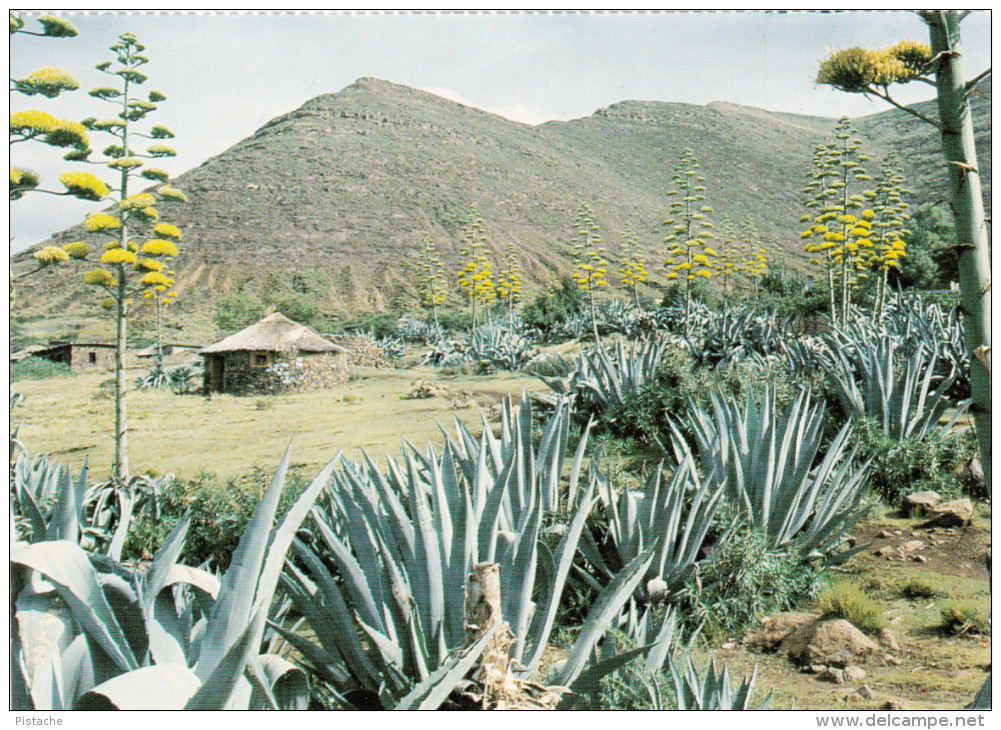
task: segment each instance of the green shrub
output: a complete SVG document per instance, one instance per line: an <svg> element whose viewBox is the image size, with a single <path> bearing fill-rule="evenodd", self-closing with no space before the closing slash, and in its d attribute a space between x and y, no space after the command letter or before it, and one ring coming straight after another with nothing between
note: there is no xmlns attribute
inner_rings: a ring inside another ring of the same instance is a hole
<svg viewBox="0 0 1001 730"><path fill-rule="evenodd" d="M122 558L146 560L154 555L185 510L191 510L191 523L182 555L190 565L198 565L209 560L218 571L225 569L262 494L269 483L271 475L256 467L251 474L239 479L230 479L223 485L216 483L212 475L205 473L187 481L173 480L165 484L160 496L160 516L141 515L136 518L126 540ZM299 474L289 474L277 513L282 515L309 484Z"/></svg>
<svg viewBox="0 0 1001 730"><path fill-rule="evenodd" d="M967 601L952 601L943 606L941 610L942 623L940 627L943 633L956 636L971 635L985 635L991 632L990 616L989 612L985 613L974 603Z"/></svg>
<svg viewBox="0 0 1001 730"><path fill-rule="evenodd" d="M971 432L944 434L938 429L931 429L923 439L908 437L898 441L886 436L880 426L873 419L863 419L857 425L856 434L860 449L858 456L862 460L873 458L869 481L870 489L889 504L898 505L903 496L916 491L933 490L945 496L954 496L966 491L975 497L983 486L972 479L958 476L960 468L976 454L976 441Z"/></svg>
<svg viewBox="0 0 1001 730"><path fill-rule="evenodd" d="M825 616L843 618L865 633L876 634L886 626L886 620L877 603L870 598L856 583L841 579L825 587L818 598L819 605Z"/></svg>
<svg viewBox="0 0 1001 730"><path fill-rule="evenodd" d="M568 276L563 276L558 284L552 283L536 295L534 299L523 307L521 314L526 325L548 331L567 321L571 317L583 311L585 300L584 294L574 280Z"/></svg>
<svg viewBox="0 0 1001 730"><path fill-rule="evenodd" d="M29 356L22 361L11 363L9 376L10 382L14 382L26 380L37 380L58 377L71 377L76 374L69 365L52 361L41 357Z"/></svg>
<svg viewBox="0 0 1001 730"><path fill-rule="evenodd" d="M356 332L371 333L377 340L393 333L398 319L397 315L386 313L367 313L336 324L331 328L335 332L352 331Z"/></svg>
<svg viewBox="0 0 1001 730"><path fill-rule="evenodd" d="M214 321L220 333L226 335L234 333L259 320L264 314L264 304L259 297L251 293L240 290L231 290L218 299L215 304Z"/></svg>
<svg viewBox="0 0 1001 730"><path fill-rule="evenodd" d="M721 390L725 397L744 398L748 392L761 393L769 386L775 393L778 406L782 409L792 402L802 385L806 385L821 399L824 395L824 379L817 376L804 381L797 378L783 367L777 365L764 368L745 363L739 363L728 368L711 370L695 366L685 350L676 346L667 346L655 377L626 399L623 407L598 424L598 429L607 428L616 436L636 438L647 444L652 444L659 439L663 444L670 433L670 421L679 422L686 413L690 400L705 408L709 405L708 393L715 388Z"/></svg>
<svg viewBox="0 0 1001 730"><path fill-rule="evenodd" d="M914 578L907 583L900 591L901 596L908 599L916 599L933 598L940 594L932 585L918 578Z"/></svg>
<svg viewBox="0 0 1001 730"><path fill-rule="evenodd" d="M738 635L761 617L775 612L789 610L803 600L814 596L824 572L824 567L804 562L796 552L783 549L769 549L765 537L743 524L723 544L714 546L708 557L699 563L698 580L690 581L676 603L680 615L686 615L685 628L689 631L703 623L702 635L712 642L718 642L727 637Z"/></svg>

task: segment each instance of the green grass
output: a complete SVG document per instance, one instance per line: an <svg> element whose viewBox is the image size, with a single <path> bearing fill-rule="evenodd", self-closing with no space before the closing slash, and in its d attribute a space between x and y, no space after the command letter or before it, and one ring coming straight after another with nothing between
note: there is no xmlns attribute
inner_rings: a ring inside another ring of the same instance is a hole
<svg viewBox="0 0 1001 730"><path fill-rule="evenodd" d="M16 381L39 380L53 378L72 378L76 374L69 366L63 363L57 363L40 357L30 356L22 361L10 363L10 379L12 383Z"/></svg>
<svg viewBox="0 0 1001 730"><path fill-rule="evenodd" d="M882 609L862 588L855 583L847 580L837 580L823 589L818 598L819 606L825 615L843 618L867 634L876 634L887 625Z"/></svg>
<svg viewBox="0 0 1001 730"><path fill-rule="evenodd" d="M531 376L501 373L489 377L471 376L447 378L431 370L356 370L356 380L334 388L302 394L266 398L256 397L175 395L169 391L130 391L127 397L131 472L173 473L182 478L192 478L207 470L221 480L249 474L255 466L270 472L291 442L294 464L317 471L341 450L350 458L360 458L363 447L374 459L399 453L401 437L422 448L427 441L439 446L443 438L437 423L451 429L456 415L477 435L482 425L478 408L453 409L448 399L404 400L412 382L420 378L441 380L453 392L469 390L480 407L488 407L510 394L516 401L523 389L543 390L544 386ZM108 371L37 380L16 380L11 385L28 399L11 414L14 422L23 422L19 437L31 453L50 453L78 469L85 455L94 476L108 473L112 457L113 399L105 396ZM126 381L132 383L143 368L129 370Z"/></svg>
<svg viewBox="0 0 1001 730"><path fill-rule="evenodd" d="M942 626L943 633L960 636L967 635L985 635L990 633L991 628L989 611L985 611L983 607L971 601L950 601L941 608Z"/></svg>

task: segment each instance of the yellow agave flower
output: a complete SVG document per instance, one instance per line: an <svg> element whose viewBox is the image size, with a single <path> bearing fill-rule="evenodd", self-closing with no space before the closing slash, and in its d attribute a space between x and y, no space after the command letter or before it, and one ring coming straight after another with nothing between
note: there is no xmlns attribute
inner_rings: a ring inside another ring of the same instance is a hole
<svg viewBox="0 0 1001 730"><path fill-rule="evenodd" d="M114 278L111 273L103 269L97 268L85 273L82 280L89 285L109 287L114 283Z"/></svg>
<svg viewBox="0 0 1001 730"><path fill-rule="evenodd" d="M63 262L69 260L69 254L61 248L53 246L46 246L33 254L33 257L38 261L41 266L45 266Z"/></svg>
<svg viewBox="0 0 1001 730"><path fill-rule="evenodd" d="M85 229L90 232L104 231L118 229L122 225L119 219L107 214L101 213L90 215L85 221Z"/></svg>
<svg viewBox="0 0 1001 730"><path fill-rule="evenodd" d="M136 254L130 251L119 248L114 248L104 252L101 257L100 262L103 264L135 264L137 260Z"/></svg>
<svg viewBox="0 0 1001 730"><path fill-rule="evenodd" d="M84 242L73 242L65 244L62 248L71 258L80 260L85 258L90 252L90 246Z"/></svg>

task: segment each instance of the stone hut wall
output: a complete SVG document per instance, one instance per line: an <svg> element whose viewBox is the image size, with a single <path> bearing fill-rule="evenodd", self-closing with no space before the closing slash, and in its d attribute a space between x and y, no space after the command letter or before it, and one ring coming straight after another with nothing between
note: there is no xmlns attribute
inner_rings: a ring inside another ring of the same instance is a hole
<svg viewBox="0 0 1001 730"><path fill-rule="evenodd" d="M370 335L362 334L341 333L343 334L323 334L324 338L348 351L348 360L351 365L381 368L393 368L392 364L386 359L382 349Z"/></svg>
<svg viewBox="0 0 1001 730"><path fill-rule="evenodd" d="M73 370L100 369L113 369L115 365L115 346L95 344L93 345L73 343L54 346L36 354L47 359L69 365Z"/></svg>
<svg viewBox="0 0 1001 730"><path fill-rule="evenodd" d="M252 358L226 358L225 392L241 395L260 395L283 394L328 388L347 382L349 375L347 355L339 353L297 354L288 355L269 353L269 364L265 367L256 367L251 365Z"/></svg>

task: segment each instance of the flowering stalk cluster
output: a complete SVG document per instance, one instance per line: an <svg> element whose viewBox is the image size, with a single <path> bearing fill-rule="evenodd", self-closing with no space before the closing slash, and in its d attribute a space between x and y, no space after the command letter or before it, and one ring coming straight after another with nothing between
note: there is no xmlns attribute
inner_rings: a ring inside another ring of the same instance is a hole
<svg viewBox="0 0 1001 730"><path fill-rule="evenodd" d="M572 240L573 262L574 270L572 275L580 290L587 293L595 342L598 343L598 336L594 298L595 291L608 286L605 276L609 263L606 259L606 248L600 245L599 228L587 203L583 203L578 210L574 226L574 236Z"/></svg>
<svg viewBox="0 0 1001 730"><path fill-rule="evenodd" d="M473 324L475 328L477 304L482 304L489 314L489 308L497 299L496 287L493 278L492 264L487 254L487 245L488 239L482 219L475 206L471 205L462 229L462 245L461 253L463 265L457 276L461 292L470 304L472 313Z"/></svg>
<svg viewBox="0 0 1001 730"><path fill-rule="evenodd" d="M672 233L664 238L664 242L670 246L665 265L668 280L682 279L686 281L686 323L690 311L691 283L699 278L709 279L715 272L718 253L709 246L709 241L715 238L714 227L706 216L713 212L711 207L704 204L705 178L699 171L700 166L691 149L686 148L675 167L672 182L674 187L666 193L675 199L670 204L673 217L665 220L665 225L672 226Z"/></svg>
<svg viewBox="0 0 1001 730"><path fill-rule="evenodd" d="M89 142L86 129L76 121L58 118L42 110L30 109L11 112L9 119L9 137L11 148L16 144L32 141L56 148L67 149L63 159L76 162L89 153ZM9 200L14 201L33 191L76 197L87 200L100 200L108 190L95 176L82 172L63 172L59 178L65 189L61 191L40 189L40 177L32 170L11 164L9 168ZM18 79L11 78L9 92L28 96L42 96L53 99L64 92L79 89L79 81L70 73L62 68L44 67L33 70L28 76ZM38 20L41 30L29 30L24 19L9 13L11 36L22 35L56 38L73 38L79 33L70 21L51 15L41 15Z"/></svg>
<svg viewBox="0 0 1001 730"><path fill-rule="evenodd" d="M637 307L641 307L638 291L639 285L647 280L647 272L645 266L646 260L639 249L637 237L628 226L622 236L619 268L618 271L621 283L632 290Z"/></svg>

